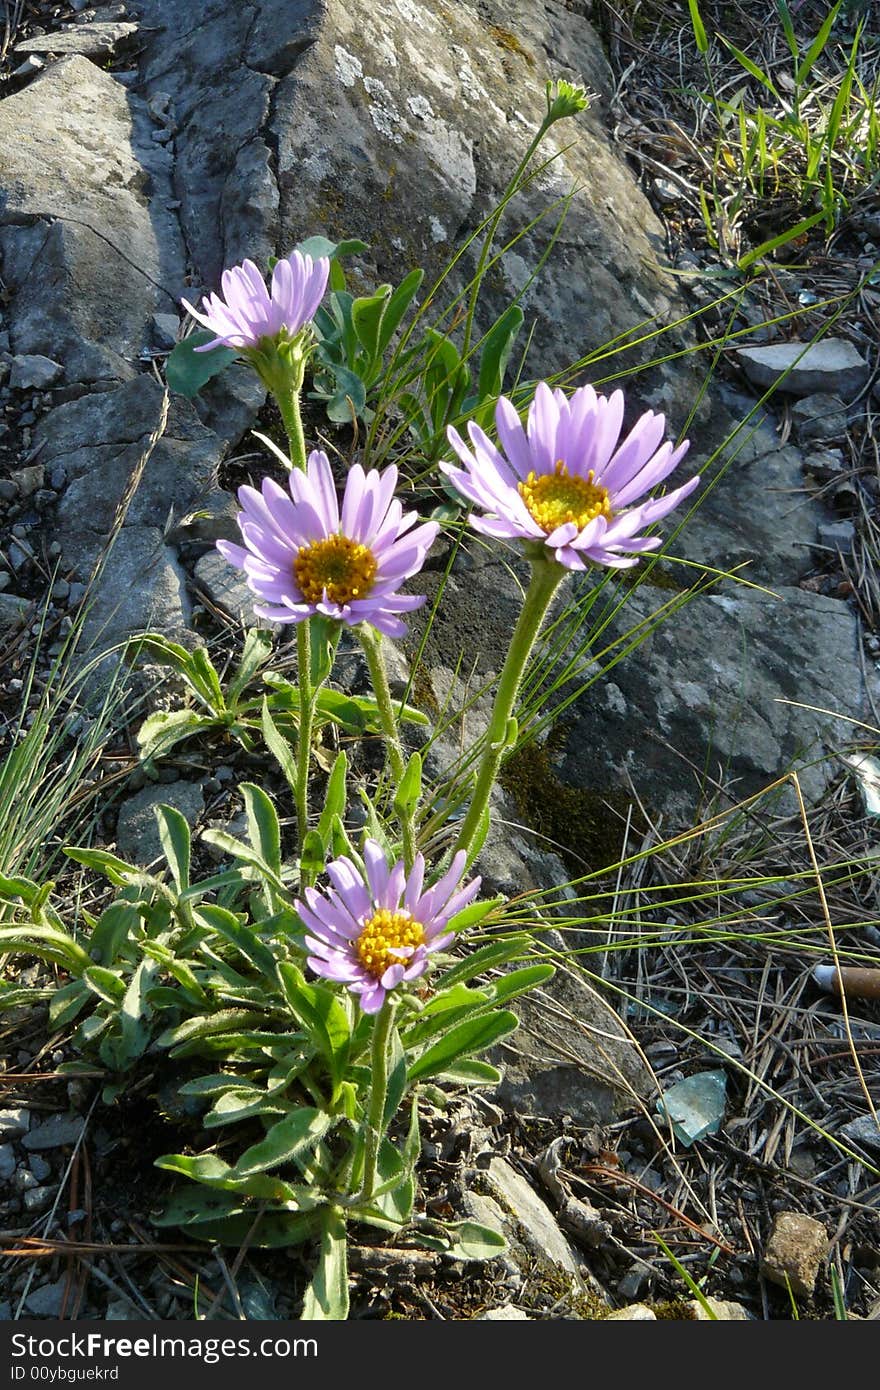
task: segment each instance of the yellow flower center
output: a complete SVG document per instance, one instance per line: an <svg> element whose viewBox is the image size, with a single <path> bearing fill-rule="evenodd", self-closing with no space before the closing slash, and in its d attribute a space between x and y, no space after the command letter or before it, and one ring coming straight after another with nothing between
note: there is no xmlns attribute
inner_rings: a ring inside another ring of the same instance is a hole
<svg viewBox="0 0 880 1390"><path fill-rule="evenodd" d="M374 556L368 547L340 534L335 534L299 549L293 564L294 576L306 602L312 604L320 603L325 590L330 601L342 605L365 597L372 587L377 570L377 564Z"/></svg>
<svg viewBox="0 0 880 1390"><path fill-rule="evenodd" d="M594 473L591 469L585 478L569 475L566 463L560 460L555 463L555 472L538 475L531 471L525 481L518 484L518 490L532 518L548 534L564 524L573 522L580 531L599 514L611 519L612 512L607 489L594 483Z"/></svg>
<svg viewBox="0 0 880 1390"><path fill-rule="evenodd" d="M362 931L355 944L359 961L366 971L378 981L391 965L404 963L407 958L392 954L394 950L404 947L415 948L425 943L424 926L405 912L393 912L387 909L379 909L364 924Z"/></svg>

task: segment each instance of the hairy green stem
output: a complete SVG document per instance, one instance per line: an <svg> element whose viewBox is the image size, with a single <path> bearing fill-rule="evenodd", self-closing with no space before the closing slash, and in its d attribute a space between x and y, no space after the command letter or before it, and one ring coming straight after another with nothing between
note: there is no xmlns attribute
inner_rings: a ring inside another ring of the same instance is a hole
<svg viewBox="0 0 880 1390"><path fill-rule="evenodd" d="M489 802L489 797L504 756L510 745L509 727L524 670L557 587L566 572L560 564L541 557L533 561L531 578L499 681L486 742L470 807L460 830L455 848L466 851L469 855Z"/></svg>
<svg viewBox="0 0 880 1390"><path fill-rule="evenodd" d="M301 862L308 830L308 798L313 718L315 701L311 683L311 639L310 624L308 620L297 623L297 649L299 704L299 724L297 736L296 765L296 805L298 840ZM307 876L301 867L301 885L307 887Z"/></svg>
<svg viewBox="0 0 880 1390"><path fill-rule="evenodd" d="M396 787L400 787L405 771L405 761L397 726L382 649L382 635L367 624L361 624L355 629L365 653L385 739L388 759ZM404 860L407 873L412 868L416 849L415 819L411 809L404 808L399 811Z"/></svg>
<svg viewBox="0 0 880 1390"><path fill-rule="evenodd" d="M300 408L300 392L302 383L301 378L297 385L294 381L286 391L276 391L275 397L288 438L289 450L292 468L306 471L307 461L305 439Z"/></svg>
<svg viewBox="0 0 880 1390"><path fill-rule="evenodd" d="M371 1052L371 1087L367 1123L363 1182L357 1199L358 1205L370 1203L376 1184L376 1174L379 1149L384 1128L384 1114L387 1097L389 1043L394 1021L394 1007L387 999L375 1018Z"/></svg>

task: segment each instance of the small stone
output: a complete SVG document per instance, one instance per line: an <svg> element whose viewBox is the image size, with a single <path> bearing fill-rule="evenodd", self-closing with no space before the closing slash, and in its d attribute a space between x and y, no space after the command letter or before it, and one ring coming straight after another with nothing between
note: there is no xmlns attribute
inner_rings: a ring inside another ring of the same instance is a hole
<svg viewBox="0 0 880 1390"><path fill-rule="evenodd" d="M126 1298L118 1298L109 1300L104 1320L137 1321L142 1317L142 1311Z"/></svg>
<svg viewBox="0 0 880 1390"><path fill-rule="evenodd" d="M0 1139L16 1138L27 1133L30 1126L30 1112L22 1108L0 1110Z"/></svg>
<svg viewBox="0 0 880 1390"><path fill-rule="evenodd" d="M205 592L212 603L239 621L243 627L252 626L255 620L253 610L255 595L248 586L241 572L231 565L216 551L211 551L200 558L194 568L194 577L197 585Z"/></svg>
<svg viewBox="0 0 880 1390"><path fill-rule="evenodd" d="M62 365L43 355L24 354L13 356L9 384L11 388L19 390L34 389L40 390L55 384L63 374Z"/></svg>
<svg viewBox="0 0 880 1390"><path fill-rule="evenodd" d="M0 571L0 592L8 588L11 582L11 576L5 571Z"/></svg>
<svg viewBox="0 0 880 1390"><path fill-rule="evenodd" d="M32 1213L38 1213L47 1209L51 1203L57 1191L57 1186L35 1186L24 1193L23 1203L26 1211Z"/></svg>
<svg viewBox="0 0 880 1390"><path fill-rule="evenodd" d="M837 395L820 392L807 396L796 402L791 411L792 422L798 442L803 445L818 443L838 443L845 439L848 423L847 407Z"/></svg>
<svg viewBox="0 0 880 1390"><path fill-rule="evenodd" d="M68 603L70 607L75 607L81 603L85 596L87 587L85 584L78 582L71 582L68 597Z"/></svg>
<svg viewBox="0 0 880 1390"><path fill-rule="evenodd" d="M173 137L173 131L169 128L165 127L151 132L151 140L158 145L166 145Z"/></svg>
<svg viewBox="0 0 880 1390"><path fill-rule="evenodd" d="M16 1167L16 1160L13 1146L9 1143L0 1144L0 1181L8 1181L14 1174Z"/></svg>
<svg viewBox="0 0 880 1390"><path fill-rule="evenodd" d="M706 1296L706 1301L712 1309L716 1320L752 1320L751 1315L741 1304L735 1301L718 1299L711 1296ZM695 1299L688 1302L687 1306L690 1310L695 1320L713 1320L700 1301Z"/></svg>
<svg viewBox="0 0 880 1390"><path fill-rule="evenodd" d="M44 1183L51 1174L52 1170L51 1164L38 1154L33 1154L29 1160L29 1166L30 1170L37 1182Z"/></svg>
<svg viewBox="0 0 880 1390"><path fill-rule="evenodd" d="M68 599L71 587L70 582L64 579L59 579L52 587L51 592L51 596L54 600L61 601Z"/></svg>
<svg viewBox="0 0 880 1390"><path fill-rule="evenodd" d="M51 1284L46 1284L32 1290L25 1299L25 1305L28 1311L34 1315L51 1319L56 1319L60 1316L67 1280L67 1276L63 1276Z"/></svg>
<svg viewBox="0 0 880 1390"><path fill-rule="evenodd" d="M554 1263L567 1273L577 1275L578 1267L570 1247L548 1207L523 1177L501 1158L493 1157L486 1174L486 1182L490 1193L506 1211L510 1212L524 1244L537 1255Z"/></svg>
<svg viewBox="0 0 880 1390"><path fill-rule="evenodd" d="M841 1135L846 1139L870 1149L880 1152L880 1130L873 1116L865 1115L850 1121L841 1128Z"/></svg>
<svg viewBox="0 0 880 1390"><path fill-rule="evenodd" d="M798 396L808 396L813 393L832 391L839 397L849 399L859 391L866 381L869 369L866 361L848 340L827 337L806 346L802 341L738 349L736 356L749 380L761 387L777 385L781 391Z"/></svg>
<svg viewBox="0 0 880 1390"><path fill-rule="evenodd" d="M11 479L0 479L0 501L5 502L14 502L18 496L18 489L16 483Z"/></svg>
<svg viewBox="0 0 880 1390"><path fill-rule="evenodd" d="M531 1320L525 1311L511 1304L505 1304L481 1314L476 1320L495 1320L500 1321Z"/></svg>
<svg viewBox="0 0 880 1390"><path fill-rule="evenodd" d="M24 1192L38 1186L38 1180L28 1168L20 1167L16 1173L13 1181L13 1185L17 1191Z"/></svg>
<svg viewBox="0 0 880 1390"><path fill-rule="evenodd" d="M23 498L27 498L44 487L45 477L45 470L43 464L34 464L18 470L12 474L12 479L16 484L19 495Z"/></svg>
<svg viewBox="0 0 880 1390"><path fill-rule="evenodd" d="M29 601L22 597L4 592L0 592L0 627L11 627L18 623L26 621L30 606Z"/></svg>
<svg viewBox="0 0 880 1390"><path fill-rule="evenodd" d="M809 1297L814 1291L820 1265L828 1252L828 1237L824 1225L812 1218L799 1212L783 1211L776 1214L761 1264L761 1270L766 1278L797 1295Z"/></svg>
<svg viewBox="0 0 880 1390"><path fill-rule="evenodd" d="M35 54L30 54L21 65L14 69L10 75L13 77L24 77L31 76L41 71L45 66L45 62Z"/></svg>
<svg viewBox="0 0 880 1390"><path fill-rule="evenodd" d="M63 489L67 480L67 471L64 464L59 463L53 466L51 470L49 479L51 487L57 492Z"/></svg>
<svg viewBox="0 0 880 1390"><path fill-rule="evenodd" d="M820 522L817 527L818 544L823 548L832 550L846 556L851 555L855 538L855 525L853 521L848 519L842 519L829 522Z"/></svg>
<svg viewBox="0 0 880 1390"><path fill-rule="evenodd" d="M112 55L119 44L136 33L138 26L132 22L96 22L92 23L79 23L73 28L19 41L14 47L15 52L39 53L79 54L88 58L106 58Z"/></svg>
<svg viewBox="0 0 880 1390"><path fill-rule="evenodd" d="M79 1139L84 1127L84 1121L82 1117L63 1114L56 1114L49 1117L38 1127L30 1130L22 1140L23 1146L30 1152L48 1150L73 1144Z"/></svg>
<svg viewBox="0 0 880 1390"><path fill-rule="evenodd" d="M617 1283L617 1291L622 1298L637 1298L653 1277L654 1272L651 1266L638 1259Z"/></svg>
<svg viewBox="0 0 880 1390"><path fill-rule="evenodd" d="M152 334L157 347L164 349L171 349L176 345L180 322L178 315L169 313L154 313L151 320ZM160 133L155 131L154 135Z"/></svg>
<svg viewBox="0 0 880 1390"><path fill-rule="evenodd" d="M657 1320L654 1312L645 1303L635 1303L610 1313L606 1320Z"/></svg>

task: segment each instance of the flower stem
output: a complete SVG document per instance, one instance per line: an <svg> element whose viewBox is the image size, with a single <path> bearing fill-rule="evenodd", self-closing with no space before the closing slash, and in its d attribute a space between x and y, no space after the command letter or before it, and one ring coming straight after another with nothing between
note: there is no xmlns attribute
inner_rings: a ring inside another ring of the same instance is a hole
<svg viewBox="0 0 880 1390"><path fill-rule="evenodd" d="M384 1128L384 1115L387 1096L389 1043L394 1021L394 1007L387 999L375 1018L371 1052L371 1086L366 1135L363 1182L357 1200L358 1204L368 1204L371 1200L376 1184L376 1172L379 1149Z"/></svg>
<svg viewBox="0 0 880 1390"><path fill-rule="evenodd" d="M296 806L298 839L301 864L308 827L308 795L314 701L314 695L311 685L311 642L310 623L307 619L296 624L299 701L299 722L297 742L296 773ZM307 876L301 866L301 886L307 886Z"/></svg>
<svg viewBox="0 0 880 1390"><path fill-rule="evenodd" d="M405 760L399 737L382 649L382 634L364 622L355 629L365 653L385 739L388 758L396 787L400 788L405 772ZM407 873L411 870L415 857L416 843L414 815L410 808L404 808L399 811L404 862Z"/></svg>
<svg viewBox="0 0 880 1390"><path fill-rule="evenodd" d="M489 801L489 797L503 759L510 745L510 723L524 670L557 587L567 571L558 563L541 558L533 561L530 581L499 681L485 747L470 807L462 825L455 848L470 853Z"/></svg>
<svg viewBox="0 0 880 1390"><path fill-rule="evenodd" d="M306 471L307 461L305 439L300 409L300 387L293 383L287 391L278 391L275 396L288 439L291 467Z"/></svg>

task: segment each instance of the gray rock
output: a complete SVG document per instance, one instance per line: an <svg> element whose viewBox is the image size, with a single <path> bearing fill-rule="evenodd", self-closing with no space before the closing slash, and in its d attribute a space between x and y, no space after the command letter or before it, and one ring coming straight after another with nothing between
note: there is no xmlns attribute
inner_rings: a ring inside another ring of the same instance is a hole
<svg viewBox="0 0 880 1390"><path fill-rule="evenodd" d="M711 1296L706 1296L706 1301L710 1306L714 1315L713 1319L699 1300L689 1300L686 1305L694 1320L730 1320L745 1321L752 1320L752 1315L737 1301L719 1299Z"/></svg>
<svg viewBox="0 0 880 1390"><path fill-rule="evenodd" d="M511 1304L505 1304L479 1315L478 1320L506 1321L531 1320L525 1311Z"/></svg>
<svg viewBox="0 0 880 1390"><path fill-rule="evenodd" d="M778 384L780 391L799 396L808 396L814 393L831 393L846 400L850 399L861 389L868 377L869 365L855 347L846 339L827 337L808 345L801 342L780 343L767 346L750 347L737 350L736 357L750 381L763 388Z"/></svg>
<svg viewBox="0 0 880 1390"><path fill-rule="evenodd" d="M171 183L156 146L148 138L153 126L144 102L87 59L76 54L54 63L38 80L0 102L0 137L5 153L0 182L0 240L14 342L22 355L39 354L63 362L67 381L101 382L128 379L152 312L171 310L185 272L184 249L177 221L164 205L171 196Z"/></svg>
<svg viewBox="0 0 880 1390"><path fill-rule="evenodd" d="M547 984L522 996L516 1005L521 1026L496 1052L493 1060L503 1068L503 1079L491 1096L505 1108L558 1120L568 1115L580 1126L609 1123L621 1117L636 1104L637 1098L649 1096L654 1088L652 1078L613 1010L577 972L557 964L557 972ZM564 953L572 943L549 932L544 939Z"/></svg>
<svg viewBox="0 0 880 1390"><path fill-rule="evenodd" d="M837 443L845 439L848 423L847 407L838 396L825 393L814 393L796 402L791 409L791 418L798 441L802 445Z"/></svg>
<svg viewBox="0 0 880 1390"><path fill-rule="evenodd" d="M13 1175L15 1171L17 1162L12 1144L8 1143L0 1144L0 1181L8 1181Z"/></svg>
<svg viewBox="0 0 880 1390"><path fill-rule="evenodd" d="M30 1127L30 1112L23 1108L9 1109L0 1110L0 1139L12 1139L17 1138L27 1133Z"/></svg>
<svg viewBox="0 0 880 1390"><path fill-rule="evenodd" d="M484 1176L487 1190L505 1213L505 1225L511 1224L515 1235L536 1258L551 1262L568 1275L579 1278L579 1266L568 1243L546 1204L519 1173L501 1158L493 1157Z"/></svg>
<svg viewBox="0 0 880 1390"><path fill-rule="evenodd" d="M162 349L172 349L177 342L180 320L176 314L168 313L154 313L151 318L152 336L157 346Z"/></svg>
<svg viewBox="0 0 880 1390"><path fill-rule="evenodd" d="M81 1116L60 1113L50 1116L38 1126L31 1128L21 1141L27 1152L40 1152L74 1144L76 1143L83 1131L85 1122Z"/></svg>
<svg viewBox="0 0 880 1390"><path fill-rule="evenodd" d="M850 1121L841 1128L841 1135L846 1139L880 1153L880 1129L872 1115L864 1115Z"/></svg>
<svg viewBox="0 0 880 1390"><path fill-rule="evenodd" d="M244 627L253 626L256 621L253 609L255 596L247 584L242 573L231 565L218 551L212 550L201 557L195 566L194 578L197 588L202 590L213 604L233 617Z"/></svg>
<svg viewBox="0 0 880 1390"><path fill-rule="evenodd" d="M26 621L32 609L32 605L29 600L6 592L0 592L0 627L10 627Z"/></svg>
<svg viewBox="0 0 880 1390"><path fill-rule="evenodd" d="M204 798L200 784L179 780L174 782L148 786L125 801L120 807L116 833L118 854L127 861L147 866L163 855L154 808L161 804L168 804L178 810L192 827L204 810Z"/></svg>
<svg viewBox="0 0 880 1390"><path fill-rule="evenodd" d="M25 1300L25 1306L31 1315L52 1319L56 1319L60 1317L67 1281L66 1276L62 1276L52 1284L45 1284L31 1290Z"/></svg>
<svg viewBox="0 0 880 1390"><path fill-rule="evenodd" d="M174 522L166 532L166 537L172 544L191 543L211 545L218 539L229 539L240 543L241 535L237 520L241 510L234 495L220 488L213 488L197 499L196 509Z"/></svg>
<svg viewBox="0 0 880 1390"><path fill-rule="evenodd" d="M46 1210L51 1204L57 1192L57 1186L51 1186L37 1185L24 1192L23 1201L25 1209L28 1213L36 1214Z"/></svg>
<svg viewBox="0 0 880 1390"><path fill-rule="evenodd" d="M50 1164L38 1154L33 1154L29 1160L29 1166L30 1170L37 1182L42 1183L51 1175L52 1169Z"/></svg>
<svg viewBox="0 0 880 1390"><path fill-rule="evenodd" d="M12 360L9 384L12 389L23 390L35 389L43 390L55 384L63 374L64 368L60 363L40 354L17 354Z"/></svg>
<svg viewBox="0 0 880 1390"><path fill-rule="evenodd" d="M112 56L122 42L137 33L138 24L129 22L119 22L113 23L97 22L80 24L73 28L19 41L14 46L13 51L25 53L43 53L78 54L88 58L106 58Z"/></svg>
<svg viewBox="0 0 880 1390"><path fill-rule="evenodd" d="M30 497L44 487L45 469L42 464L34 464L18 470L11 476L17 488L18 494L23 498Z"/></svg>
<svg viewBox="0 0 880 1390"><path fill-rule="evenodd" d="M855 523L849 519L841 519L833 522L820 522L817 528L817 536L819 547L847 556L852 554L856 533Z"/></svg>

